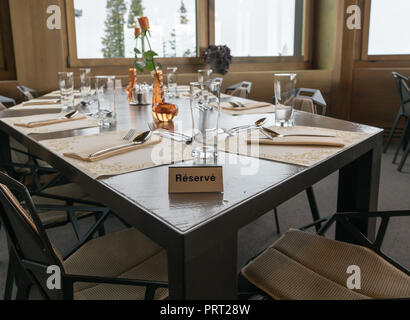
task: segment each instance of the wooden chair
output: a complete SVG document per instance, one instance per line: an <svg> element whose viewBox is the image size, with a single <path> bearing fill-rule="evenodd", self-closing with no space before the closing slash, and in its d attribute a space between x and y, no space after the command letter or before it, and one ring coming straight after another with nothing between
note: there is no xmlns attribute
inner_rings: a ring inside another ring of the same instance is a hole
<svg viewBox="0 0 410 320"><path fill-rule="evenodd" d="M251 93L252 85L252 83L250 82L244 81L237 84L231 86L226 89L225 92L225 93L234 96L248 99Z"/></svg>
<svg viewBox="0 0 410 320"><path fill-rule="evenodd" d="M163 299L168 296L167 273L167 257L166 252L135 229L129 229L98 238L92 239L99 227L106 219L109 212L105 211L99 221L76 248L63 258L56 248L52 245L42 224L32 199L25 186L4 174L0 172L0 217L6 230L11 251L9 264L12 270L17 271L17 299L27 299L32 286L36 286L45 299L109 300L146 299ZM61 272L61 290L51 290L47 285L47 280L50 276L46 270L51 266L57 266ZM18 196L24 203L26 207L21 206ZM11 281L8 276L7 282Z"/></svg>
<svg viewBox="0 0 410 320"><path fill-rule="evenodd" d="M410 272L405 268L382 252L381 248L388 225L389 219L393 217L410 217L410 210L400 212L356 213L338 213L326 219L316 222L301 230L291 230L242 269L240 284L243 298L250 297L254 295L281 300L350 300L373 299L398 299L410 297ZM361 219L374 218L381 218L381 222L375 242L369 240L355 227L349 221L357 218ZM336 222L351 235L359 245L355 245L322 237ZM347 288L348 270L349 266L359 266L361 273L361 289L351 290ZM315 235L305 232L309 228L320 224L325 223Z"/></svg>
<svg viewBox="0 0 410 320"><path fill-rule="evenodd" d="M25 86L21 85L19 85L18 87L17 85L17 90L20 92L23 97L24 101L29 101L35 98L38 98L39 96L38 92L35 90Z"/></svg>
<svg viewBox="0 0 410 320"><path fill-rule="evenodd" d="M402 136L401 136L399 145L394 156L393 163L396 163L397 158L399 154L401 148L407 147L407 141L410 124L409 120L410 118L410 98L409 79L393 71L393 75L399 95L400 99L400 106L398 114L394 123L387 142L384 148L384 153L386 153L390 146L392 139L401 119L404 118L405 122L404 130Z"/></svg>

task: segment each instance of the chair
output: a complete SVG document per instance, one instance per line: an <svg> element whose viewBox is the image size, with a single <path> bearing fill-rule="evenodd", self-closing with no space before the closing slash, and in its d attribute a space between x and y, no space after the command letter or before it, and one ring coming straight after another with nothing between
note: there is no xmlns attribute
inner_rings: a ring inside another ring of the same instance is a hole
<svg viewBox="0 0 410 320"><path fill-rule="evenodd" d="M24 101L29 101L35 98L38 98L39 96L38 92L35 90L25 86L21 85L19 85L18 87L17 85L17 90L22 94Z"/></svg>
<svg viewBox="0 0 410 320"><path fill-rule="evenodd" d="M410 153L410 144L407 144L407 146L402 158L398 167L398 171L401 172L402 172L402 170Z"/></svg>
<svg viewBox="0 0 410 320"><path fill-rule="evenodd" d="M0 95L0 104L2 104L2 105L10 107L10 106L14 106L16 105L16 101L14 99L3 96Z"/></svg>
<svg viewBox="0 0 410 320"><path fill-rule="evenodd" d="M302 88L297 90L295 101L295 109L316 114L318 113L318 107L320 107L324 117L326 115L327 105L320 91L321 90L313 89ZM312 215L313 221L316 221L320 219L320 214L318 209L317 202L315 197L313 188L309 186L306 190L308 200ZM277 233L280 234L280 226L279 222L278 211L276 207L274 210L274 215ZM275 96L272 100L275 101ZM319 226L316 227L319 229Z"/></svg>
<svg viewBox="0 0 410 320"><path fill-rule="evenodd" d="M107 217L109 212L105 209L98 223L88 233L81 243L63 258L50 241L41 222L32 199L25 186L4 174L0 172L0 217L6 230L9 246L11 250L9 264L12 271L18 272L18 284L17 299L27 299L32 286L36 286L45 299L106 300L163 299L168 296L167 271L167 257L166 252L135 229L128 229L99 238L92 239L95 233ZM47 279L51 276L46 271L51 265L61 272L61 290L50 290L47 284ZM25 204L25 209L16 198L21 198ZM11 281L8 275L7 284Z"/></svg>
<svg viewBox="0 0 410 320"><path fill-rule="evenodd" d="M393 71L393 76L395 80L396 86L399 93L400 101L400 108L398 114L394 123L387 142L384 148L384 153L386 153L389 148L395 132L402 117L405 119L405 125L403 133L401 137L399 145L394 156L393 163L396 163L397 158L401 148L407 146L406 140L408 133L409 129L410 109L410 98L409 79Z"/></svg>
<svg viewBox="0 0 410 320"><path fill-rule="evenodd" d="M244 98L249 98L250 94L251 94L252 84L251 82L244 81L237 84L231 86L226 89L224 93L229 94L233 96Z"/></svg>
<svg viewBox="0 0 410 320"><path fill-rule="evenodd" d="M320 90L317 89L301 88L297 90L296 99L296 101L310 101L314 104L313 105L314 108L312 113L316 114L320 114L324 116L326 115L327 109L327 105ZM321 112L318 111L319 107L321 110Z"/></svg>
<svg viewBox="0 0 410 320"><path fill-rule="evenodd" d="M283 300L351 300L374 299L397 299L410 297L410 271L405 268L395 261L382 253L381 248L390 217L410 217L410 211L396 212L364 213L339 213L330 217L314 223L301 230L290 230L275 243L242 269L240 280L241 290L244 298L256 294L268 298ZM362 219L369 218L381 218L381 222L375 242L371 242L354 226L349 221L356 218ZM328 239L323 236L336 221L344 230L353 236L358 245ZM347 288L348 270L352 266L359 266L361 273L361 289L351 290ZM311 234L304 231L320 223L325 223L316 234Z"/></svg>

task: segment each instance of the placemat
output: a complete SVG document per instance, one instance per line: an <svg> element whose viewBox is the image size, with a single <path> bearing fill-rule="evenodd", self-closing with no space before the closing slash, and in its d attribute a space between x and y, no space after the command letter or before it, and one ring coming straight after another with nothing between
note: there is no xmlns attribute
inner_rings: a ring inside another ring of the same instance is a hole
<svg viewBox="0 0 410 320"><path fill-rule="evenodd" d="M334 135L336 138L316 138L312 140L323 139L334 139L335 142L340 143L345 147L314 146L310 145L264 145L256 143L248 143L252 140L264 139L265 137L257 130L242 133L236 136L226 138L221 140L219 147L221 151L253 157L268 160L309 167L328 158L345 149L367 138L370 135L363 133L349 132L336 130L308 127L297 126L288 128L272 127L269 128L281 134L313 134ZM310 138L298 138L299 140L308 139Z"/></svg>
<svg viewBox="0 0 410 320"><path fill-rule="evenodd" d="M123 137L128 133L124 131L122 132L113 132L87 136L80 136L54 140L48 140L40 141L41 144L78 168L89 176L96 179L101 177L118 175L126 173L184 161L192 160L192 148L182 143L177 142L164 138L152 138L161 140L155 144L147 145L143 148L132 150L126 153L117 155L109 158L94 162L88 162L67 156L67 154L73 153L94 152L104 149L109 146L124 144ZM89 146L93 146L91 151Z"/></svg>

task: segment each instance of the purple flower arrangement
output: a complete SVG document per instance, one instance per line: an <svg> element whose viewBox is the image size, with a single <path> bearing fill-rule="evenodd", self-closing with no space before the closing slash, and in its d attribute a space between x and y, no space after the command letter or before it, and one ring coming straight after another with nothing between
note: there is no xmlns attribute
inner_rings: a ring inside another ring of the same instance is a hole
<svg viewBox="0 0 410 320"><path fill-rule="evenodd" d="M203 55L203 59L205 63L209 64L214 73L225 75L227 74L232 63L232 59L231 52L230 48L225 45L221 46L210 45L206 50Z"/></svg>

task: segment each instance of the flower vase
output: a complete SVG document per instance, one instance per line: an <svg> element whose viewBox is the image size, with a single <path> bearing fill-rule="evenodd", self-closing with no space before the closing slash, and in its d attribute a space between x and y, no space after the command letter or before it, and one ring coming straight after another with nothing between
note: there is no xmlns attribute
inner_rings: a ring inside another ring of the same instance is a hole
<svg viewBox="0 0 410 320"><path fill-rule="evenodd" d="M168 122L173 121L176 117L178 113L178 109L176 105L165 102L164 86L163 75L163 71L158 68L153 72L153 87L152 108L152 112L154 120L160 122Z"/></svg>
<svg viewBox="0 0 410 320"><path fill-rule="evenodd" d="M135 68L129 68L129 83L127 89L128 97L128 101L131 102L133 98L133 89L134 87L137 83L137 69Z"/></svg>

